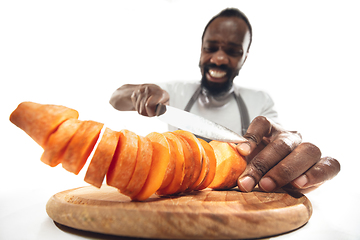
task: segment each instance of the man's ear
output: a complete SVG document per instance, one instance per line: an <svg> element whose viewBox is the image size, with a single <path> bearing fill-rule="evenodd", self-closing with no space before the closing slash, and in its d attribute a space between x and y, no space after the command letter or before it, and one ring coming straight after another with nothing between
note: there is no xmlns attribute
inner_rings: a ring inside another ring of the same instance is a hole
<svg viewBox="0 0 360 240"><path fill-rule="evenodd" d="M249 52L248 50L245 54L245 57L242 65L245 63L249 53Z"/></svg>
<svg viewBox="0 0 360 240"><path fill-rule="evenodd" d="M245 54L244 62L243 63L241 66L241 68L243 64L244 66L244 64L246 61L247 57L249 54L249 50L247 50Z"/></svg>
<svg viewBox="0 0 360 240"><path fill-rule="evenodd" d="M247 57L249 53L249 52L248 50L245 54L245 56L243 61L241 65L240 67L239 65L239 69L237 74L238 76L239 72L246 61Z"/></svg>
<svg viewBox="0 0 360 240"><path fill-rule="evenodd" d="M200 55L199 62L198 66L199 66L200 69L201 67L201 62L202 50L203 46L201 43Z"/></svg>

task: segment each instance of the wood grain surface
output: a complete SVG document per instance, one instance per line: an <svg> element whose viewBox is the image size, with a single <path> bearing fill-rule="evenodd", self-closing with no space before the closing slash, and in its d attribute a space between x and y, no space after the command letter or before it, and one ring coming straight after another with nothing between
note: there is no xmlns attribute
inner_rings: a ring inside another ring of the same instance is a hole
<svg viewBox="0 0 360 240"><path fill-rule="evenodd" d="M65 191L56 194L49 199L46 208L48 215L56 222L73 228L100 233L131 237L163 239L233 239L256 238L280 234L299 228L311 218L312 208L310 201L302 194L290 194L283 192L267 193L256 190L250 193L243 193L235 189L224 191L215 191L207 189L191 193L168 197L160 197L155 195L143 202L135 202L120 193L114 188L104 185L100 189L90 186Z"/></svg>

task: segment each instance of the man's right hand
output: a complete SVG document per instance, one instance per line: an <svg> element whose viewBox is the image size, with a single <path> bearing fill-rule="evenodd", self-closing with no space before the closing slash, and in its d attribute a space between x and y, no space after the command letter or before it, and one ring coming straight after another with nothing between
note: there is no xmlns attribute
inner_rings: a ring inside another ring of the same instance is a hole
<svg viewBox="0 0 360 240"><path fill-rule="evenodd" d="M168 104L169 100L169 94L164 90L158 86L154 84L144 84L136 85L126 84L121 87L114 92L110 100L110 104L115 108L122 111L129 111L133 110L137 111L140 115L151 117L156 116L156 108L159 103Z"/></svg>

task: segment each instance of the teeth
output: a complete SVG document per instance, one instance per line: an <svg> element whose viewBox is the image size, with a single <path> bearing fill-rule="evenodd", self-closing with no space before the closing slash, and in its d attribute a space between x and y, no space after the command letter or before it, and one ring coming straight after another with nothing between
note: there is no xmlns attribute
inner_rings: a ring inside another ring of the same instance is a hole
<svg viewBox="0 0 360 240"><path fill-rule="evenodd" d="M221 78L225 76L227 74L225 73L227 72L223 71L209 70L210 77L211 76L215 78Z"/></svg>

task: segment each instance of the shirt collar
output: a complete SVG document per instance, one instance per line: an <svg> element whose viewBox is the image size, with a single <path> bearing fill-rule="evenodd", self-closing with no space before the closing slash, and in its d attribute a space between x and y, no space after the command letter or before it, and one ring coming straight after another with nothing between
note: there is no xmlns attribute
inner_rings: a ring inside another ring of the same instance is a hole
<svg viewBox="0 0 360 240"><path fill-rule="evenodd" d="M202 87L200 93L199 99L199 103L204 106L207 107L211 108L212 107L220 107L224 106L232 99L232 95L234 91L234 86L232 86L229 90L220 94L216 95L212 95L206 88Z"/></svg>

